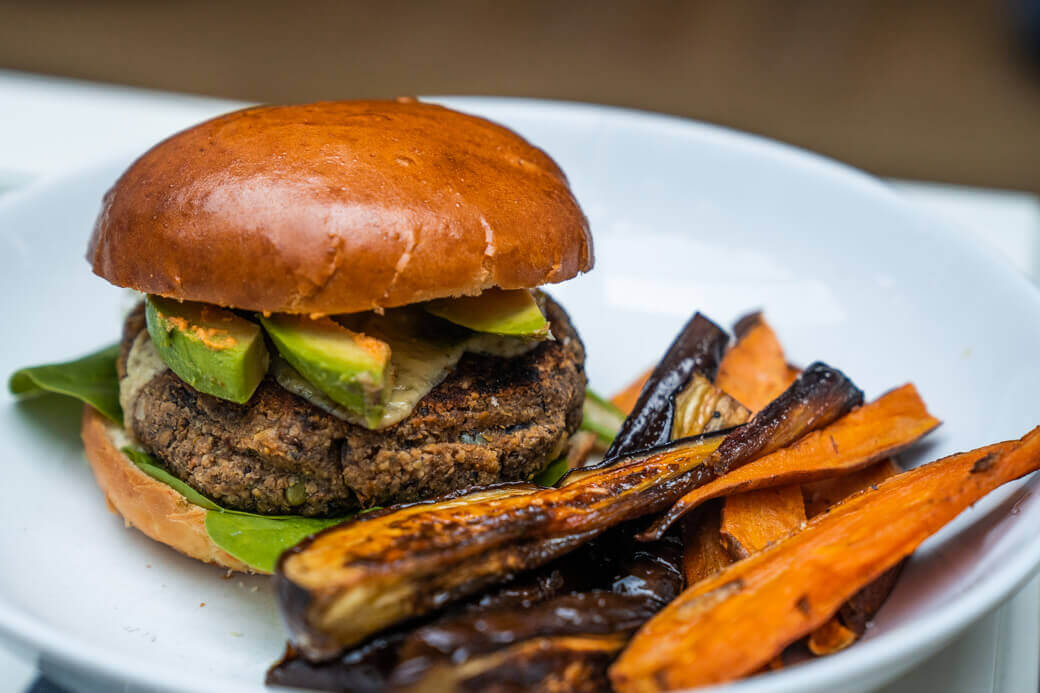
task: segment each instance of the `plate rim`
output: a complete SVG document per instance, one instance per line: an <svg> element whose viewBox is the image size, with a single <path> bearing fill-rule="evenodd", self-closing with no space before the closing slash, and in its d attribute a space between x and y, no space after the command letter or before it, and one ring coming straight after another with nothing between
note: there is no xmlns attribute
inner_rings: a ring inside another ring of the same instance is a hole
<svg viewBox="0 0 1040 693"><path fill-rule="evenodd" d="M1040 316L1040 290L1019 273L999 251L983 243L960 224L917 208L884 181L842 162L793 145L711 123L649 111L573 101L489 96L430 96L423 99L482 114L485 109L517 111L519 116L582 119L596 117L630 126L648 126L687 138L692 136L773 159L834 180L900 212L903 216L941 229L952 241L981 259L981 263L1004 269L1005 278ZM1025 542L1000 571L987 574L961 593L951 597L943 609L930 612L882 636L870 639L834 656L817 659L803 665L727 684L729 689L749 693L841 684L858 676L871 676L886 665L892 669L890 679L944 645L987 612L998 607L1040 570L1040 533ZM263 686L259 673L255 685L232 680L219 681L171 666L143 666L137 658L101 648L23 614L5 594L0 593L0 637L75 668L157 690L176 691L208 689L217 684L226 691L257 691ZM135 149L65 172L40 178L0 198L0 217L40 196L48 195L68 184L138 157L141 152ZM1015 486L1035 493L1040 483L1040 474L1033 474Z"/></svg>

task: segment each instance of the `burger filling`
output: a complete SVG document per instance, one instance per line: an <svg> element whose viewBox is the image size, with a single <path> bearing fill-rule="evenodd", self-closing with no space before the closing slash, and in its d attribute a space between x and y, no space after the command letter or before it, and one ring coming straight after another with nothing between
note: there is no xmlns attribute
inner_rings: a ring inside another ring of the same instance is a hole
<svg viewBox="0 0 1040 693"><path fill-rule="evenodd" d="M151 298L128 319L120 363L120 394L127 430L173 474L226 507L259 513L334 516L360 508L418 499L472 485L529 478L557 456L580 423L585 384L583 349L563 310L543 295L523 291L527 299L512 292L494 292L492 300L462 299L364 314L317 319L295 316L254 316Z"/></svg>

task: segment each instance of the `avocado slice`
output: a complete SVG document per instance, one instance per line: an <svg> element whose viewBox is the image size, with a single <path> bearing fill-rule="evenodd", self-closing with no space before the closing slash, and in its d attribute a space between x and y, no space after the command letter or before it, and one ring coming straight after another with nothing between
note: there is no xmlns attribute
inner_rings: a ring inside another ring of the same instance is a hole
<svg viewBox="0 0 1040 693"><path fill-rule="evenodd" d="M492 288L476 296L434 300L426 304L426 310L432 314L475 331L501 335L543 338L548 335L548 324L532 293L527 289L507 290Z"/></svg>
<svg viewBox="0 0 1040 693"><path fill-rule="evenodd" d="M393 374L390 364L391 348L386 342L346 328L329 318L312 319L301 315L276 314L269 316L260 316L261 322L282 357L308 381L337 403L360 415L373 427L380 421L393 384Z"/></svg>
<svg viewBox="0 0 1040 693"><path fill-rule="evenodd" d="M183 380L198 391L238 403L247 402L267 371L269 358L260 326L228 310L208 304L185 302L149 295L146 299L146 320L148 332L162 360Z"/></svg>

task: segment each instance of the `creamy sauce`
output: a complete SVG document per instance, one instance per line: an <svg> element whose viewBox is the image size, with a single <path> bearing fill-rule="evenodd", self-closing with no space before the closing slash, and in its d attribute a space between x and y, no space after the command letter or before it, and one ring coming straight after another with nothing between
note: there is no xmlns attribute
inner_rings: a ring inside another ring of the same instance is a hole
<svg viewBox="0 0 1040 693"><path fill-rule="evenodd" d="M390 357L392 385L391 393L381 418L374 428L382 429L400 422L409 416L419 401L448 376L466 351L509 357L519 356L537 346L541 342L483 334L476 334L457 342L435 342L417 338L410 334L407 324L386 321L377 328L367 325L366 333L388 342L392 348ZM272 374L282 387L336 417L349 422L368 427L364 417L334 401L308 381L283 359L275 356L272 360Z"/></svg>
<svg viewBox="0 0 1040 693"><path fill-rule="evenodd" d="M147 331L143 329L135 339L127 357L126 370L126 376L121 379L119 385L119 398L124 414L124 426L130 431L131 414L135 400L143 387L155 377L168 369L152 342Z"/></svg>

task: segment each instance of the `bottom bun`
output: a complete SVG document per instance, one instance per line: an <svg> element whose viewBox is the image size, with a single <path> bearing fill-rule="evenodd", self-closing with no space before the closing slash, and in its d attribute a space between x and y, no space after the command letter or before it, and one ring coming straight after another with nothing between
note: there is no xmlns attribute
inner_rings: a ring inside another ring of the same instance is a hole
<svg viewBox="0 0 1040 693"><path fill-rule="evenodd" d="M123 430L90 406L85 406L81 432L86 454L98 484L105 495L110 510L123 518L127 526L136 528L149 537L193 558L240 572L263 572L251 568L216 545L209 536L205 527L207 510L191 503L172 488L141 471L120 449L124 443L117 442L125 437Z"/></svg>

